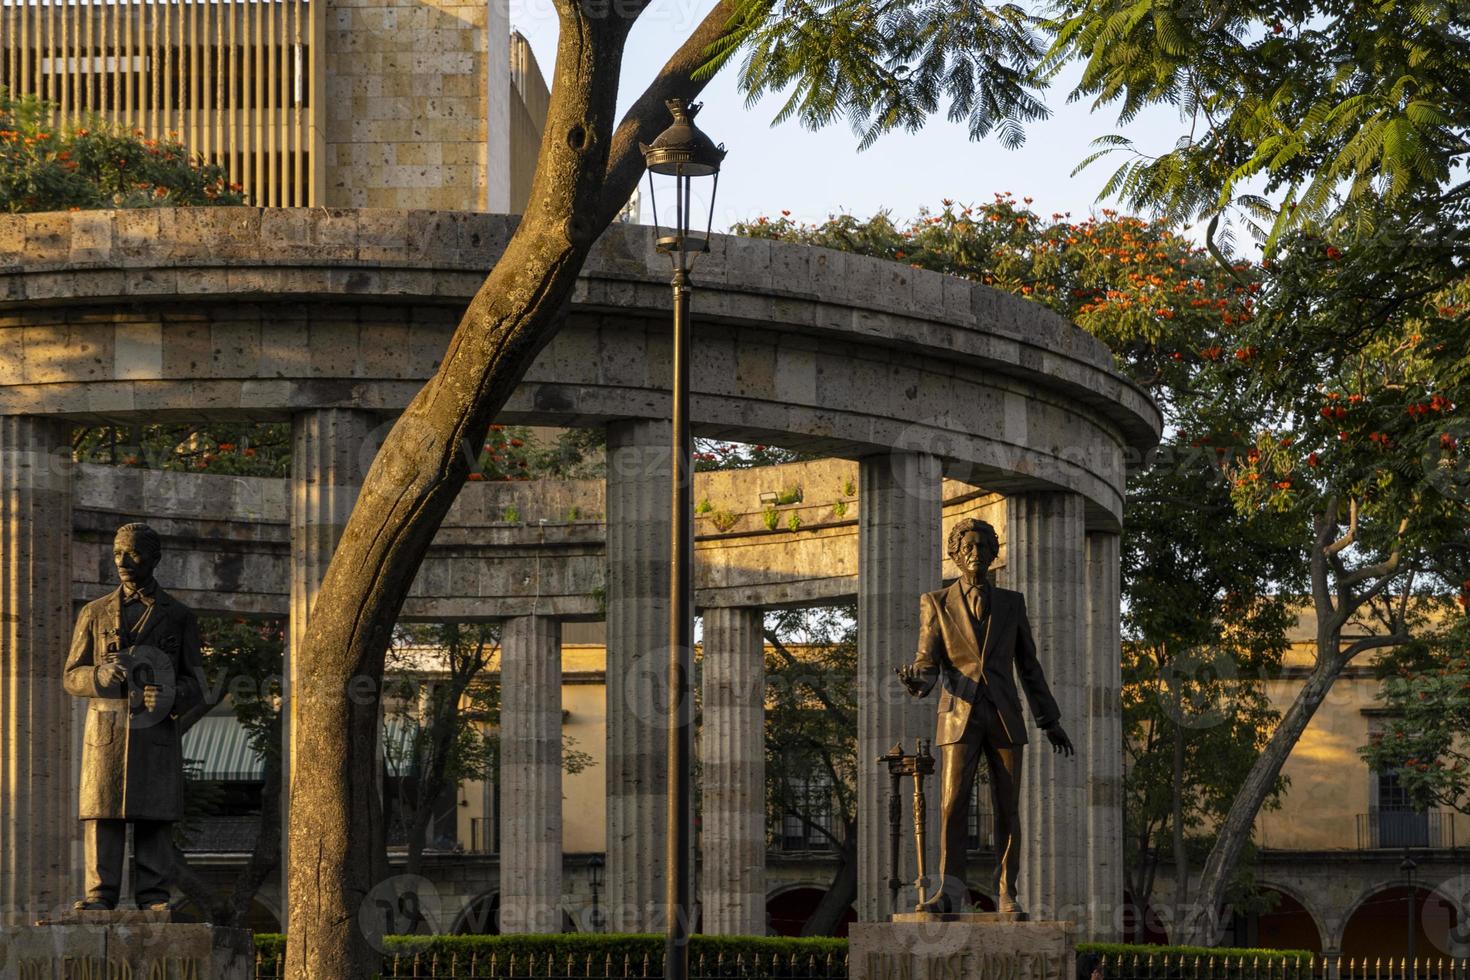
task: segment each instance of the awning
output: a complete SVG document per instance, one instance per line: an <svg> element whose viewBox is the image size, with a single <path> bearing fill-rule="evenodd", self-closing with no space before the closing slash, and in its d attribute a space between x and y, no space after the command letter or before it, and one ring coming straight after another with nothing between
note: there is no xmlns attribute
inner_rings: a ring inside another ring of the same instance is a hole
<svg viewBox="0 0 1470 980"><path fill-rule="evenodd" d="M182 752L186 761L196 762L198 767L190 766L190 777L213 781L261 781L264 777L264 759L250 746L247 729L232 714L222 715L208 715L200 719L184 734Z"/></svg>

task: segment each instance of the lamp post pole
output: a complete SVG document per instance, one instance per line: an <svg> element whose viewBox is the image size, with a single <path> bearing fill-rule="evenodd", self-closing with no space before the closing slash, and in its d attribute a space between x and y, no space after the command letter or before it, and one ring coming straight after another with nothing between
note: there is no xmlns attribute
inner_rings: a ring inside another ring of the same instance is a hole
<svg viewBox="0 0 1470 980"><path fill-rule="evenodd" d="M691 924L691 825L693 712L690 694L693 620L692 583L692 439L689 428L690 366L689 292L686 256L682 249L677 253L672 282L673 306L672 450L673 466L670 613L668 762L670 773L666 870L666 893L669 918L666 937L666 980L688 980L688 940Z"/></svg>
<svg viewBox="0 0 1470 980"><path fill-rule="evenodd" d="M725 153L692 122L700 107L678 98L667 101L674 123L650 144L640 144L650 176L650 201L654 210L656 247L671 256L673 324L671 396L672 458L667 764L669 769L665 879L666 935L665 980L688 980L688 943L692 922L692 781L693 705L691 694L693 614L692 570L693 486L693 442L689 424L690 378L689 274L693 256L708 250L719 167ZM714 177L709 195L707 225L702 238L690 234L694 199L692 179ZM658 214L654 175L674 178L674 222L665 236Z"/></svg>

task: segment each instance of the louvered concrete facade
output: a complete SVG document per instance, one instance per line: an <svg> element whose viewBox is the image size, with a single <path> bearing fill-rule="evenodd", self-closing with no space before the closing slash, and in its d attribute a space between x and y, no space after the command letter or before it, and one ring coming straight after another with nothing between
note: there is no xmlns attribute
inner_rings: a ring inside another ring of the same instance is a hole
<svg viewBox="0 0 1470 980"><path fill-rule="evenodd" d="M505 0L463 4L450 0L408 3L401 0L175 0L169 3L146 0L5 0L0 3L0 85L17 94L35 94L56 104L60 123L82 126L94 115L158 140L175 134L192 152L221 165L253 205L266 206L386 207L518 211L526 193L512 194L512 170L533 167L540 128L524 124L544 118L545 84L523 38L510 34Z"/></svg>

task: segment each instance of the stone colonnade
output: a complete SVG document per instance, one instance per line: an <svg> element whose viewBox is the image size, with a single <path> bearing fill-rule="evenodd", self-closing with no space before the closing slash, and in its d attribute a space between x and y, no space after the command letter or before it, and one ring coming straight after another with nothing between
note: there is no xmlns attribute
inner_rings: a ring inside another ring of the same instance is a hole
<svg viewBox="0 0 1470 980"><path fill-rule="evenodd" d="M1033 915L1079 918L1084 936L1111 937L1122 898L1117 534L1086 529L1083 498L1070 492L1020 493L1008 498L1004 584L1025 594L1044 666L1079 754L1074 760L1053 756L1041 735L1034 735L1025 766L1023 897ZM65 745L70 712L59 678L72 617L70 561L70 473L64 424L26 417L0 418L0 486L5 532L0 617L7 657L0 672L0 701L27 705L28 715L5 710L0 776L30 787L0 813L0 899L9 910L51 908L73 895L74 774L64 758L35 747ZM666 829L665 719L669 429L665 422L629 421L609 425L607 505L607 905L610 930L643 931L661 928ZM910 752L917 737L933 737L934 702L907 698L892 671L913 656L920 593L941 586L941 461L925 454L894 453L861 460L859 514L859 915L868 920L888 913L887 783L874 760L901 739ZM741 607L704 610L701 881L702 929L712 933L762 933L766 916L761 609ZM531 615L508 621L504 637L503 800L501 899L504 931L555 931L561 923L561 785L560 624L553 618ZM291 641L298 648L314 593L361 483L374 416L362 411L329 409L302 414L294 422L291 528ZM37 731L62 732L62 741L34 741ZM937 805L931 808L931 841L937 841Z"/></svg>
<svg viewBox="0 0 1470 980"><path fill-rule="evenodd" d="M71 596L72 473L69 425L49 419L21 416L0 416L0 611L0 782L0 927L27 923L53 912L76 897L73 840L79 840L76 821L76 780L71 761L72 700L63 690L61 672L67 656L73 616Z"/></svg>

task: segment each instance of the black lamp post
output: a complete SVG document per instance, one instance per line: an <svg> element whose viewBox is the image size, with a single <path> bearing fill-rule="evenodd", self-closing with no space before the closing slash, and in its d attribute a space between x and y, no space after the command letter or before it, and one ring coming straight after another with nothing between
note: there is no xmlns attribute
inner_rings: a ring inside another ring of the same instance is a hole
<svg viewBox="0 0 1470 980"><path fill-rule="evenodd" d="M1407 920L1408 924L1407 943L1409 966L1405 973L1406 977L1413 977L1417 974L1416 953L1417 925L1416 920L1416 907L1415 874L1418 866L1410 854L1409 847L1405 845L1404 858L1399 867L1406 879L1408 888L1408 911Z"/></svg>
<svg viewBox="0 0 1470 980"><path fill-rule="evenodd" d="M591 895L591 908L589 918L589 924L594 932L602 932L603 918L599 903L599 892L602 882L602 874L604 866L604 859L599 855L594 855L588 860L589 880Z"/></svg>
<svg viewBox="0 0 1470 980"><path fill-rule="evenodd" d="M666 873L666 980L688 980L688 940L692 918L690 850L691 835L692 700L689 695L692 660L693 605L692 582L692 439L689 427L690 370L689 271L697 254L708 251L719 170L725 151L695 126L693 120L701 106L673 98L666 103L675 121L649 145L640 144L649 174L650 200L654 215L657 250L669 255L673 264L672 491L672 539L670 565L668 733L667 762L669 771ZM705 230L699 238L697 224L692 232L695 179L710 178ZM672 224L665 227L659 216L655 177L670 178L675 203Z"/></svg>

